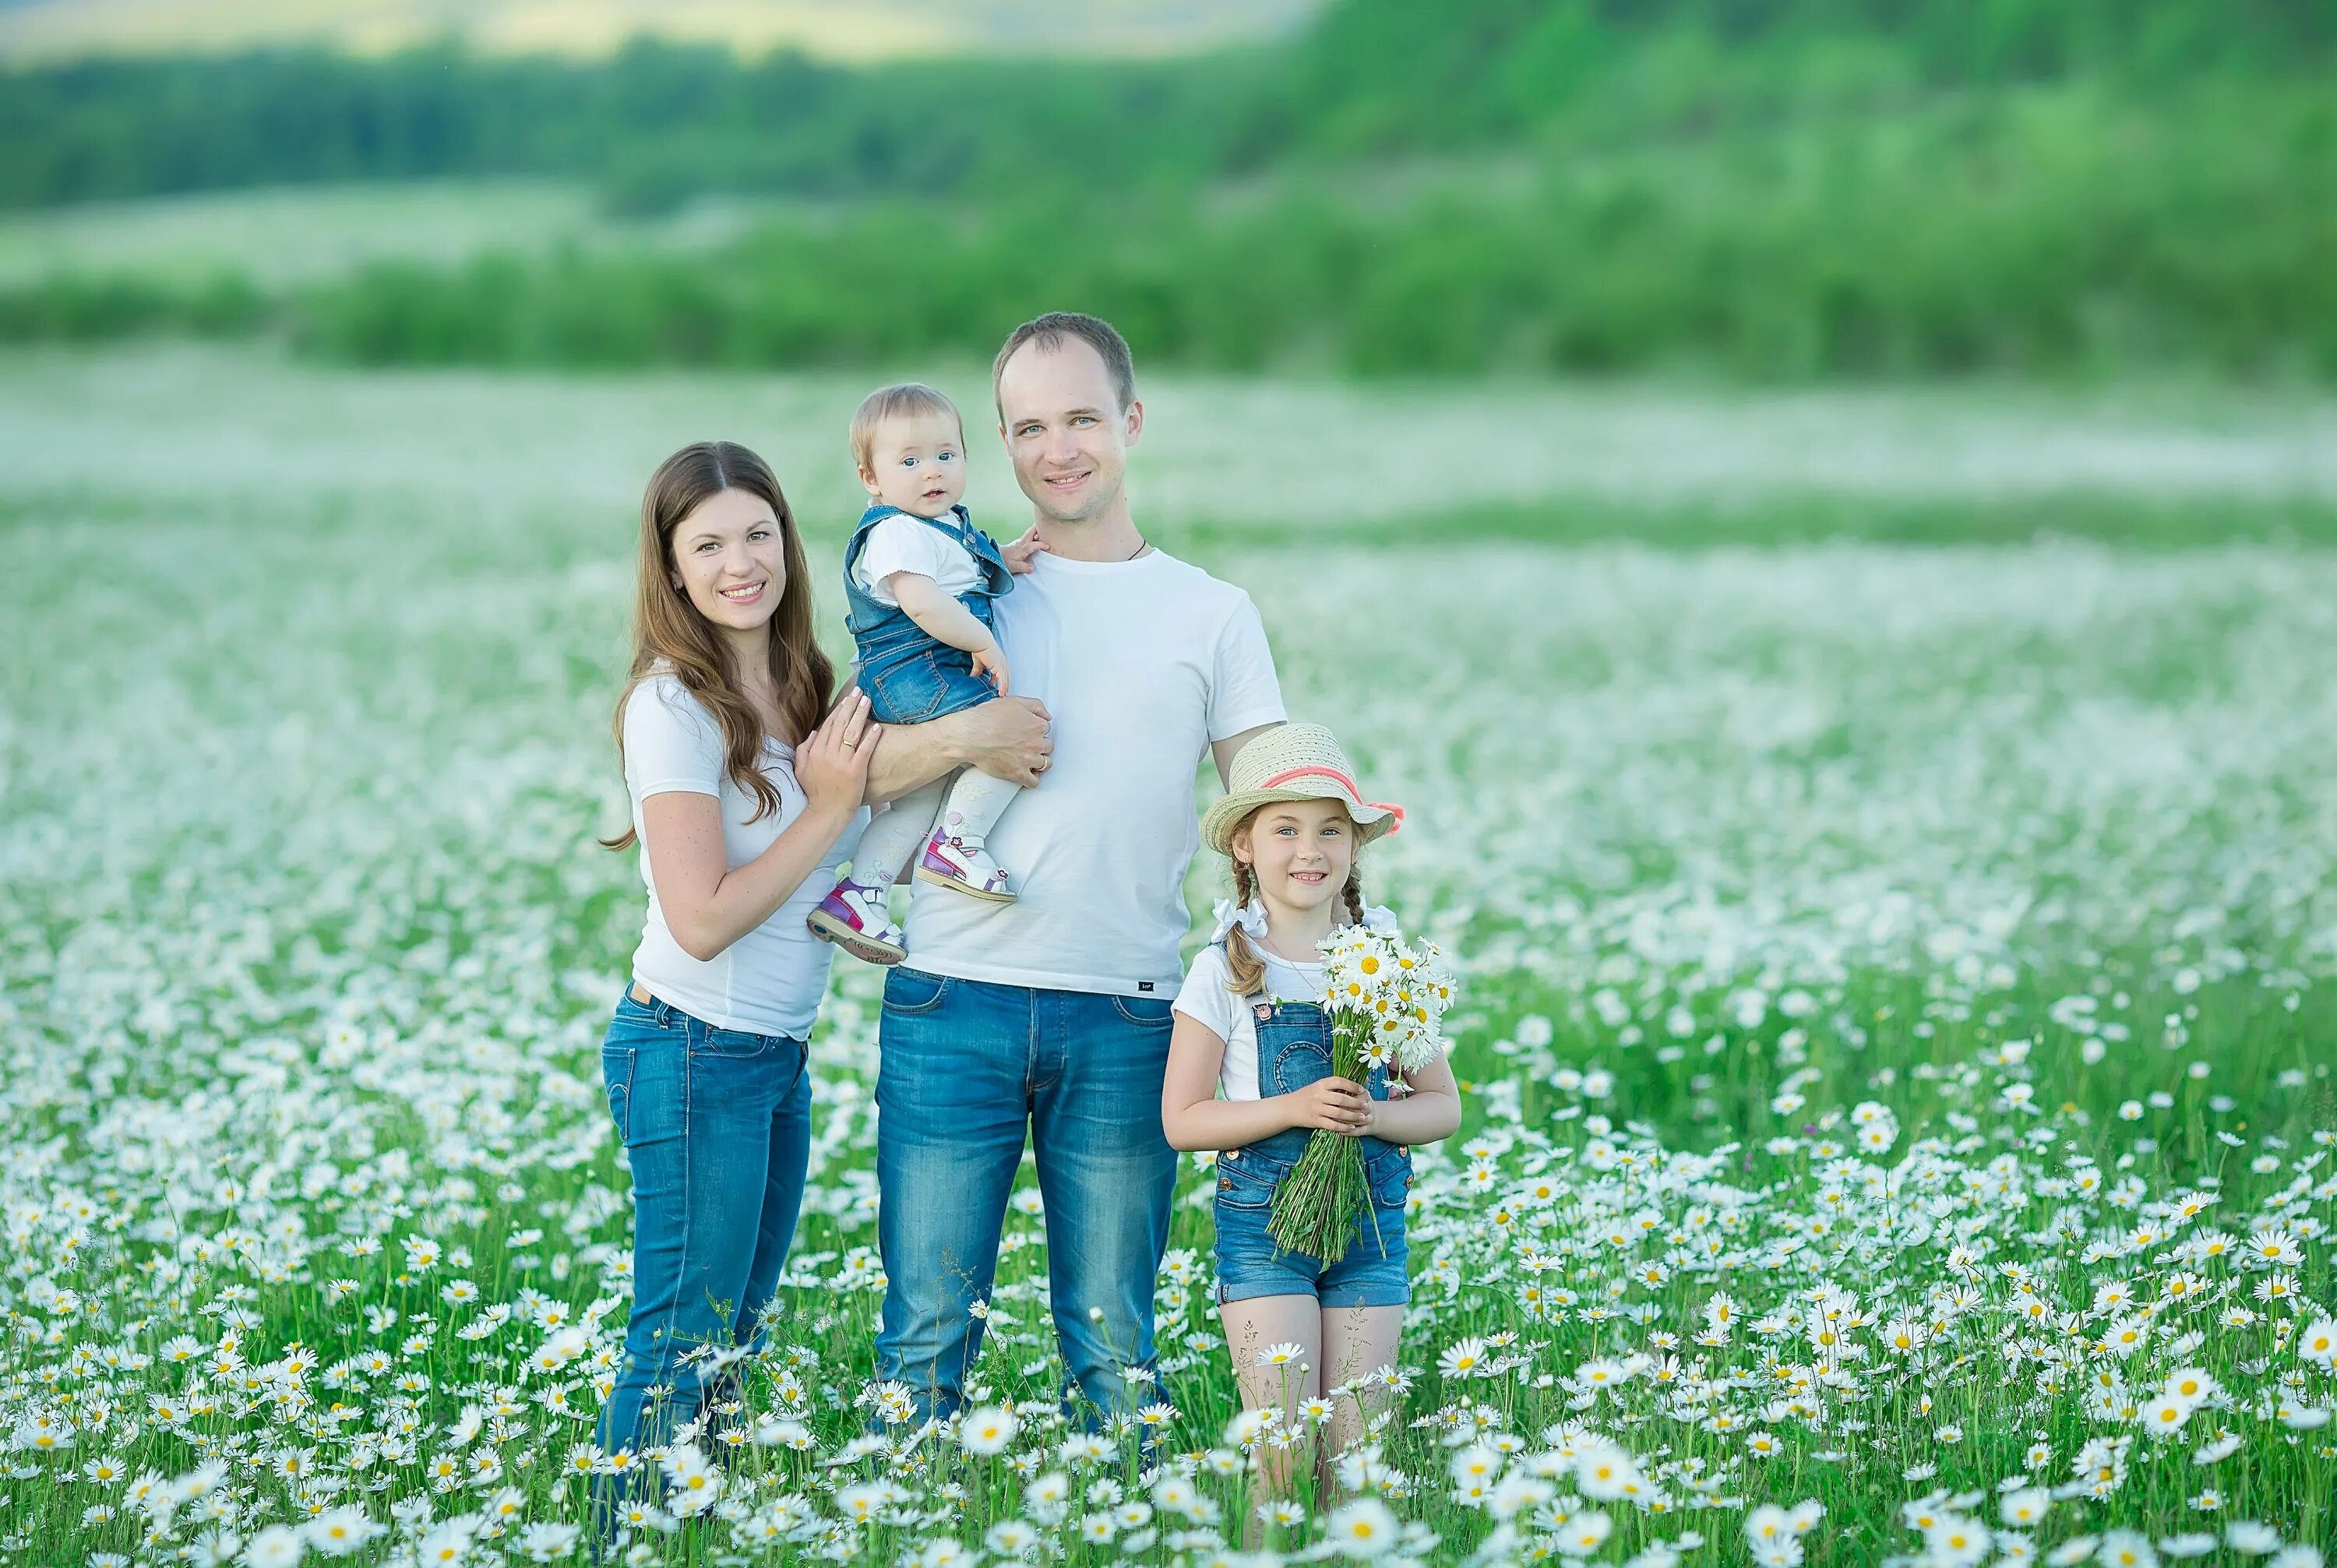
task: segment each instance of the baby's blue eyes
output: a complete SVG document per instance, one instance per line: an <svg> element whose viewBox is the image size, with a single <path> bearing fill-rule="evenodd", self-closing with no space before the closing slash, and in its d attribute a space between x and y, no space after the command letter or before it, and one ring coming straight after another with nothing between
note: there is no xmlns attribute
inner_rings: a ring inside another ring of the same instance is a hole
<svg viewBox="0 0 2337 1568"><path fill-rule="evenodd" d="M953 460L955 454L945 450L937 455L937 461L946 463ZM914 467L920 460L914 456L904 456L901 460L901 465L904 467Z"/></svg>

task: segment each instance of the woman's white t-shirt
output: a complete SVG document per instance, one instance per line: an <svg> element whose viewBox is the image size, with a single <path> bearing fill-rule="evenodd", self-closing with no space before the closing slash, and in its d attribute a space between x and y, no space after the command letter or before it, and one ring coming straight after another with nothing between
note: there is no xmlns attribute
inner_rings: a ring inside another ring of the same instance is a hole
<svg viewBox="0 0 2337 1568"><path fill-rule="evenodd" d="M897 608L897 599L885 584L892 574L904 571L931 578L943 593L955 599L981 585L983 569L973 554L954 536L912 515L895 514L882 519L872 527L853 566L859 587L879 604Z"/></svg>
<svg viewBox="0 0 2337 1568"><path fill-rule="evenodd" d="M826 988L834 949L806 928L806 917L827 893L867 818L858 812L816 868L771 916L709 961L692 958L670 934L658 899L646 838L640 844L640 867L649 897L646 925L633 960L634 977L658 998L718 1028L802 1038L808 1034ZM722 819L726 867L735 869L762 854L805 810L807 800L794 774L792 748L767 737L761 769L779 792L779 810L754 821L757 800L728 776L722 732L714 716L670 672L645 678L629 697L623 717L623 760L634 828L643 833L642 802L657 793L687 792L716 797Z"/></svg>
<svg viewBox="0 0 2337 1568"><path fill-rule="evenodd" d="M1222 946L1213 943L1197 956L1171 1006L1219 1035L1226 1044L1217 1083L1223 1100L1253 1101L1261 1098L1258 1075L1257 1032L1253 1010L1258 998L1238 996L1227 987L1231 973ZM1266 968L1261 988L1272 1001L1320 1003L1323 994L1323 964L1295 964L1272 954L1260 951Z"/></svg>

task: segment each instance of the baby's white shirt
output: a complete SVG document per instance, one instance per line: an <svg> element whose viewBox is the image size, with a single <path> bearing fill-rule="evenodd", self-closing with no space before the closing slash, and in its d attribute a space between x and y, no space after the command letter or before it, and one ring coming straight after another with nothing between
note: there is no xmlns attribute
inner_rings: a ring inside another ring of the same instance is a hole
<svg viewBox="0 0 2337 1568"><path fill-rule="evenodd" d="M982 563L953 535L914 516L896 514L879 520L869 531L855 564L855 576L859 587L879 604L897 608L897 599L885 586L886 578L904 570L931 578L943 593L954 600L982 584Z"/></svg>

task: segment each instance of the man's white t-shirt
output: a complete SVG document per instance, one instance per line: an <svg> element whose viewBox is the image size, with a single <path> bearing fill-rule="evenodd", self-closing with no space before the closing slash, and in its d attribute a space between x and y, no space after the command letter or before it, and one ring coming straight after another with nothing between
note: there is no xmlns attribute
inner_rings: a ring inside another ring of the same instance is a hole
<svg viewBox="0 0 2337 1568"><path fill-rule="evenodd" d="M640 868L649 897L647 921L633 959L633 975L658 998L718 1028L804 1038L811 1028L826 985L834 949L807 929L805 919L830 889L867 819L857 813L818 867L773 915L709 961L695 959L674 938L660 908L645 833L640 849ZM643 679L627 701L623 718L624 765L634 828L642 832L642 802L653 795L678 791L714 796L721 811L726 867L736 868L759 857L803 812L808 802L793 772L793 749L767 737L761 766L781 798L777 812L752 821L758 801L728 776L723 734L715 717L670 673Z"/></svg>
<svg viewBox="0 0 2337 1568"><path fill-rule="evenodd" d="M1195 781L1211 743L1286 718L1258 612L1244 591L1156 550L1130 562L1090 563L1043 554L995 604L996 630L1014 678L1011 694L1041 701L1051 714L1056 750L1036 786L1022 792L987 838L987 850L1013 877L1017 901L993 905L927 886L917 889L907 921L909 966L943 975L1042 989L1169 998L1178 987L1180 943L1189 923L1181 886L1198 842Z"/></svg>
<svg viewBox="0 0 2337 1568"><path fill-rule="evenodd" d="M983 572L975 557L953 535L914 517L897 514L880 520L870 530L855 562L855 576L860 588L879 604L897 608L897 599L885 585L886 578L904 570L931 578L944 593L954 599L982 584Z"/></svg>
<svg viewBox="0 0 2337 1568"><path fill-rule="evenodd" d="M1227 988L1230 972L1223 947L1214 943L1197 955L1172 1006L1216 1034L1226 1043L1218 1079L1220 1097L1229 1101L1253 1101L1261 1098L1258 1074L1257 1030L1253 1009L1257 998L1239 996ZM1323 963L1295 964L1253 946L1266 967L1261 989L1272 1002L1321 1003L1324 985Z"/></svg>

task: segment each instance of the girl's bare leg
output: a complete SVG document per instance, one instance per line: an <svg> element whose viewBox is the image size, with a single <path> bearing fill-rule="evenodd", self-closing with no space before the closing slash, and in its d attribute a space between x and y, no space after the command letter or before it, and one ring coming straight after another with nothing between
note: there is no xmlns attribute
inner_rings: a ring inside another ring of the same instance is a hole
<svg viewBox="0 0 2337 1568"><path fill-rule="evenodd" d="M1320 1387L1326 1391L1348 1386L1396 1361L1403 1309L1402 1306L1356 1308L1329 1308L1321 1309L1322 1355L1319 1371ZM1389 1396L1376 1382L1371 1387L1335 1398L1335 1411L1319 1449L1317 1497L1326 1506L1335 1495L1334 1460L1358 1438L1369 1419L1384 1407Z"/></svg>
<svg viewBox="0 0 2337 1568"><path fill-rule="evenodd" d="M1260 1546L1264 1531L1258 1505L1265 1498L1290 1496L1293 1479L1312 1458L1312 1430L1302 1426L1297 1406L1320 1390L1324 1313L1313 1295L1257 1297L1222 1305L1220 1312L1245 1409L1276 1409L1282 1413L1277 1431L1286 1438L1296 1435L1296 1442L1280 1446L1262 1439L1255 1453L1260 1495L1254 1498L1244 1524L1245 1550ZM1257 1365L1261 1354L1270 1347L1291 1344L1300 1347L1297 1357L1281 1365Z"/></svg>

